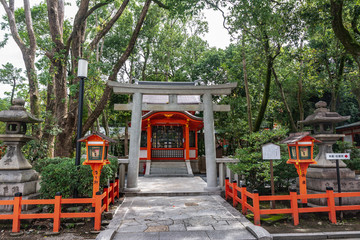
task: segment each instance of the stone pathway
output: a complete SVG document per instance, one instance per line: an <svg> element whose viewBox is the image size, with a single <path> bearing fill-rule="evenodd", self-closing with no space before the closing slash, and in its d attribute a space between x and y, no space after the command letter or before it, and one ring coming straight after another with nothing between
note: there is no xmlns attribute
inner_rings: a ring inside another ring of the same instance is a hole
<svg viewBox="0 0 360 240"><path fill-rule="evenodd" d="M123 203L118 209L106 230L99 234L98 239L130 240L134 239L139 240L145 239L146 240L154 239L159 240L194 239L218 239L225 240L240 239L244 240L263 239L271 239L270 235L267 231L260 227L256 227L222 198L218 195L190 195L179 196L136 196L126 197ZM202 184L204 183L202 179L186 178L184 179L178 179L177 183L182 181L182 186L186 185L187 181L198 181ZM146 179L148 186L150 181L154 181L156 185L163 180L148 178ZM193 188L194 192L204 190ZM191 189L191 185L187 185L187 189ZM163 187L161 191L166 191L166 187ZM176 189L171 191L176 193Z"/></svg>

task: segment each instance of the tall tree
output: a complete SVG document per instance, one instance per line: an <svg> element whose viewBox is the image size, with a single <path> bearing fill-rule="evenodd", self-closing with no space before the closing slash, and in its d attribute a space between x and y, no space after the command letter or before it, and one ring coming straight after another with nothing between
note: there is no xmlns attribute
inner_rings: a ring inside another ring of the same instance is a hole
<svg viewBox="0 0 360 240"><path fill-rule="evenodd" d="M280 54L282 46L289 43L292 38L297 38L297 30L298 19L296 16L296 1L260 1L262 0L249 1L245 0L235 1L229 1L234 5L231 9L231 14L228 18L228 22L231 27L232 32L237 32L239 29L256 42L259 48L262 49L262 53L264 61L263 88L262 100L261 101L256 119L253 127L253 131L258 131L264 118L269 98L272 75L272 70L276 57Z"/></svg>
<svg viewBox="0 0 360 240"><path fill-rule="evenodd" d="M29 86L30 106L31 112L34 116L39 117L40 113L39 106L39 96L37 76L35 65L35 57L37 46L35 35L33 27L32 19L29 0L24 0L24 10L25 20L27 35L27 39L25 39L19 35L17 24L15 17L15 13L14 0L0 0L1 3L6 13L12 36L14 40L18 46L20 48L25 65ZM37 132L37 136L38 138L41 132Z"/></svg>

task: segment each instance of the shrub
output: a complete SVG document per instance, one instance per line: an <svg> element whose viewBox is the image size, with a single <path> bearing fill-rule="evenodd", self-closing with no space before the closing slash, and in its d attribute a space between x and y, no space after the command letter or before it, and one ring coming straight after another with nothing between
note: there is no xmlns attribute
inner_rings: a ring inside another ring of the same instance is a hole
<svg viewBox="0 0 360 240"><path fill-rule="evenodd" d="M77 187L79 196L82 197L92 197L92 183L93 179L91 167L88 165L80 165L78 170L74 163L76 159L72 158L57 158L51 158L41 159L34 164L34 169L41 174L41 187L40 192L42 198L54 198L56 192L61 192L63 197L67 198L73 195L74 188ZM101 171L100 186L103 186L107 184L108 179L113 179L117 171L117 159L113 157L114 158L109 158L111 164L105 165Z"/></svg>
<svg viewBox="0 0 360 240"><path fill-rule="evenodd" d="M229 168L234 172L245 177L246 185L251 189L257 189L262 193L266 192L265 185L270 184L270 162L267 160L262 160L262 146L268 142L277 143L286 137L287 129L278 129L276 130L268 130L252 133L243 138L243 147L237 149L235 157L241 160L238 164L230 164ZM297 177L296 169L291 164L286 164L286 160L288 160L287 145L281 145L281 160L277 160L273 161L274 167L274 178L276 189L277 191L286 189L290 184L290 179L293 179Z"/></svg>

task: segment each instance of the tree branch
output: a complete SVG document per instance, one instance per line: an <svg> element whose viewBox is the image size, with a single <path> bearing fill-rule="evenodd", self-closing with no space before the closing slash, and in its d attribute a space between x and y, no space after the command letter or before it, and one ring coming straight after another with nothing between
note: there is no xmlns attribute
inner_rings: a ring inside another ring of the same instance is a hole
<svg viewBox="0 0 360 240"><path fill-rule="evenodd" d="M118 73L121 68L130 55L135 45L138 36L146 16L152 0L146 0L138 21L131 38L125 51L113 68L112 73L107 80L111 81L115 81ZM85 123L82 130L82 135L84 135L91 127L96 120L100 115L105 107L110 97L112 92L112 88L106 85L103 95L98 104Z"/></svg>
<svg viewBox="0 0 360 240"><path fill-rule="evenodd" d="M358 5L357 4L354 8L353 18L351 24L352 29L356 34L360 35L360 32L357 26L358 24L359 17L360 13L360 6Z"/></svg>
<svg viewBox="0 0 360 240"><path fill-rule="evenodd" d="M64 48L63 39L62 40L63 36L62 27L61 29L63 19L60 19L59 12L59 3L61 6L61 2L64 3L61 1L47 0L48 17L49 21L49 26L52 39L56 46L61 49Z"/></svg>
<svg viewBox="0 0 360 240"><path fill-rule="evenodd" d="M30 47L30 52L31 56L35 57L36 45L37 47L35 35L33 28L31 13L30 7L29 0L24 0L24 5L25 19L27 32L29 37Z"/></svg>
<svg viewBox="0 0 360 240"><path fill-rule="evenodd" d="M17 30L16 23L14 13L14 1L12 0L10 0L9 5L8 7L6 0L0 0L6 12L8 19L11 33L15 41L19 47L22 51L26 51L26 47L24 43L20 37L18 33L18 28Z"/></svg>
<svg viewBox="0 0 360 240"><path fill-rule="evenodd" d="M158 0L154 0L152 1L160 7L168 10L169 8L170 10L170 7L162 3L162 2Z"/></svg>
<svg viewBox="0 0 360 240"><path fill-rule="evenodd" d="M344 27L342 16L343 6L343 0L331 0L331 14L333 18L332 21L332 27L334 32L336 36L344 46L346 50L350 52L353 56L359 57L360 55L360 44L356 42L356 41L351 35L348 30Z"/></svg>
<svg viewBox="0 0 360 240"><path fill-rule="evenodd" d="M219 7L218 6L218 5L211 2L207 0L204 0L205 2L214 8L215 8L221 12L223 18L223 22L222 23L224 28L228 30L228 32L230 32L230 28L226 26L226 16L224 11Z"/></svg>
<svg viewBox="0 0 360 240"><path fill-rule="evenodd" d="M129 2L129 0L124 0L122 4L114 16L106 25L94 38L92 42L90 44L90 50L93 50L97 45L102 38L107 34L114 24L119 18L122 14L126 7Z"/></svg>
<svg viewBox="0 0 360 240"><path fill-rule="evenodd" d="M85 17L85 18L89 17L92 13L101 7L106 5L114 1L115 0L107 0L107 1L99 3L93 6L87 13Z"/></svg>
<svg viewBox="0 0 360 240"><path fill-rule="evenodd" d="M91 0L81 0L81 2L78 11L75 16L72 33L71 34L67 40L66 43L66 51L68 52L70 48L73 37L81 30L83 23L86 18L87 13L89 5L89 1Z"/></svg>

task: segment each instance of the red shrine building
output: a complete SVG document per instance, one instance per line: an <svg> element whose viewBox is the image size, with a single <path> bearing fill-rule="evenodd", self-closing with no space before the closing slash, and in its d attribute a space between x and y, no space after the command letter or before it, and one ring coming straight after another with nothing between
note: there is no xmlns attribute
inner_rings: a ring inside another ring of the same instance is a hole
<svg viewBox="0 0 360 240"><path fill-rule="evenodd" d="M198 133L204 126L203 119L199 117L195 116L195 111L143 111L141 127L140 156L139 154L140 166L139 171L148 174L156 172L154 165L161 169L161 165L179 169L182 165L184 169L183 174L192 174L191 164L194 167L198 160ZM200 95L143 95L143 104L169 104L174 103L178 104L197 105L201 103ZM194 85L194 83L177 83L179 84ZM190 160L190 164L185 164L186 160ZM146 84L146 82L139 82L139 84ZM151 170L146 171L146 168L151 168Z"/></svg>
<svg viewBox="0 0 360 240"><path fill-rule="evenodd" d="M354 123L353 123L337 127L336 128L336 133L339 134L344 134L345 136L343 139L343 141L355 144L356 148L360 148L360 122L356 122Z"/></svg>

